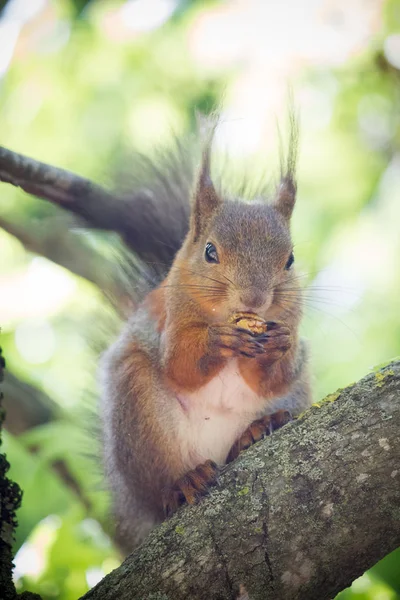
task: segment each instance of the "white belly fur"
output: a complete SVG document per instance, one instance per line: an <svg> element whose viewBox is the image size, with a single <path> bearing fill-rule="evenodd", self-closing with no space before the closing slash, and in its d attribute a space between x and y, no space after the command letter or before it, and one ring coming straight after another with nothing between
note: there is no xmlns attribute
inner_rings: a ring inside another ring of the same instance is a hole
<svg viewBox="0 0 400 600"><path fill-rule="evenodd" d="M214 378L204 386L195 392L180 395L181 413L179 424L178 434L182 452L187 468L191 469L209 458L219 464L225 463L227 455L233 444L253 420L263 412L266 401L258 396L246 383L240 374L236 359L232 359L224 369Z"/></svg>

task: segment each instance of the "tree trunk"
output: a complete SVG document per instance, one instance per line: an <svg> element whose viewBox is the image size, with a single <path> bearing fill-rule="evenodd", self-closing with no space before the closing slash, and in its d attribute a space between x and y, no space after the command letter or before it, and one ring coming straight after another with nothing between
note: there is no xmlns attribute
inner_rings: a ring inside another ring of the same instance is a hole
<svg viewBox="0 0 400 600"><path fill-rule="evenodd" d="M18 486L7 478L6 474L9 468L9 464L6 459L5 455L0 454L0 598L6 600L14 600L16 594L12 579L12 551L13 535L16 524L15 511L19 507L21 498L21 492ZM0 444L1 442L1 428L4 418L4 412L1 406L1 402L3 395L0 389ZM3 370L5 366L5 362L2 356L0 347L0 384L3 379Z"/></svg>
<svg viewBox="0 0 400 600"><path fill-rule="evenodd" d="M0 600L41 600L40 596L33 593L25 592L18 597L12 579L12 571L13 567L12 558L12 547L14 539L14 531L17 525L16 515L16 511L20 506L22 493L18 485L7 478L6 474L9 468L9 464L5 455L0 453ZM4 409L2 407L3 394L0 388L0 446L1 444L1 430L5 415ZM0 347L0 385L3 380L3 372L5 367L5 363Z"/></svg>

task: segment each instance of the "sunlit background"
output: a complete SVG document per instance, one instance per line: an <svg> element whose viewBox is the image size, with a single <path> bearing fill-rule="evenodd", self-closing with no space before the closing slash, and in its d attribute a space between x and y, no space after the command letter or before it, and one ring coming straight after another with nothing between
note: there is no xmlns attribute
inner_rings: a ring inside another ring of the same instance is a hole
<svg viewBox="0 0 400 600"><path fill-rule="evenodd" d="M361 377L375 366L400 354L400 121L400 0L235 0L227 1L165 0L93 1L77 0L0 0L0 144L103 183L110 182L130 148L150 153L154 147L168 142L172 132L185 134L195 128L194 108L206 112L220 105L222 122L216 134L215 151L227 153L239 168L254 157L267 178L275 176L277 147L276 122L284 117L290 85L301 114L301 144L298 203L293 224L296 261L309 287L303 333L312 343L315 399ZM96 459L95 418L90 408L97 401L94 381L102 305L103 263L95 260L102 237L89 234L74 218L5 184L0 184L0 341L9 366L4 387L8 413L3 443L12 466L10 474L24 490L16 547L15 576L17 588L40 592L44 599L75 600L120 563L111 541L105 493ZM359 579L339 598L367 600L400 600L400 555L397 551Z"/></svg>

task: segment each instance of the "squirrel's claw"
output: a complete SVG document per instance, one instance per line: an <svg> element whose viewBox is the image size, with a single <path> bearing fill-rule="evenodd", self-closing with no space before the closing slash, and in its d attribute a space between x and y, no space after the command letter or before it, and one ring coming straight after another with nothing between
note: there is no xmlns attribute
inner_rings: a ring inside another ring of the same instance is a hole
<svg viewBox="0 0 400 600"><path fill-rule="evenodd" d="M286 325L279 323L269 322L267 331L261 338L260 336L255 338L258 342L262 344L264 348L264 352L260 359L264 362L271 363L281 359L290 348L292 344L291 331Z"/></svg>
<svg viewBox="0 0 400 600"><path fill-rule="evenodd" d="M182 477L170 488L164 491L163 502L164 513L166 517L172 516L180 506L186 503L193 505L197 503L201 497L207 494L211 485L216 483L218 472L218 467L216 463L208 459L205 463L199 465L194 469L188 472Z"/></svg>
<svg viewBox="0 0 400 600"><path fill-rule="evenodd" d="M265 357L269 362L279 360L287 351L291 345L291 333L289 328L283 323L271 322L267 322L268 328L266 332L258 335L254 335L248 330L233 325L219 324L213 325L210 329L211 341L221 356L228 358L234 356L241 356L248 358Z"/></svg>
<svg viewBox="0 0 400 600"><path fill-rule="evenodd" d="M253 422L244 432L239 439L235 442L230 451L226 462L230 462L237 458L240 452L244 450L286 424L292 420L292 414L287 410L279 410L271 415L267 415Z"/></svg>

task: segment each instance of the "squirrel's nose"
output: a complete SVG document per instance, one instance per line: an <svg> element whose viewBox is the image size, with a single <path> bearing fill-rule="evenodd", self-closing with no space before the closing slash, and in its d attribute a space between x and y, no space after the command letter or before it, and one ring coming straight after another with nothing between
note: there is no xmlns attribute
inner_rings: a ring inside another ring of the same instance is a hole
<svg viewBox="0 0 400 600"><path fill-rule="evenodd" d="M251 287L241 293L240 301L249 309L254 309L258 308L263 305L265 300L263 292L257 288Z"/></svg>

